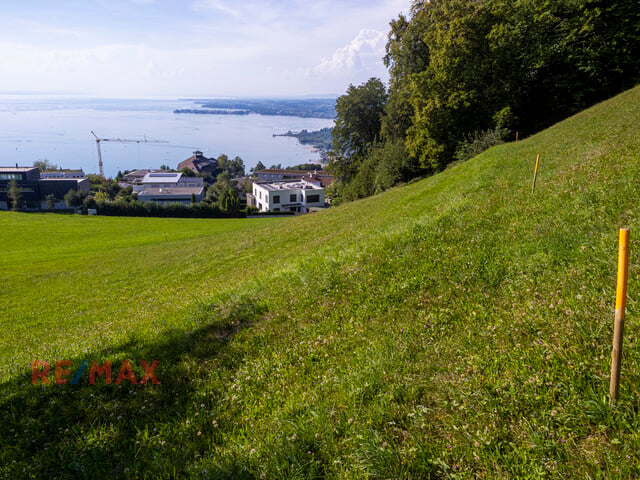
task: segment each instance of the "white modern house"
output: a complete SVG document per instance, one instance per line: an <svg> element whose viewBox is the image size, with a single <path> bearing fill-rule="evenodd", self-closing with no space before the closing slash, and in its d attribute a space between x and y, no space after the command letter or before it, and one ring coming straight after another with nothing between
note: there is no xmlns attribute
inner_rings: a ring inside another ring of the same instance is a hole
<svg viewBox="0 0 640 480"><path fill-rule="evenodd" d="M317 184L302 179L295 181L271 182L259 182L253 183L253 194L248 200L249 204L256 207L262 212L274 212L287 211L299 213L307 213L311 207L324 207L325 203L325 190Z"/></svg>
<svg viewBox="0 0 640 480"><path fill-rule="evenodd" d="M197 202L202 201L204 190L203 178L199 177L187 177L178 172L148 172L140 182L132 186L134 192L138 192L138 201L149 201L163 203L182 203L186 204L191 203L193 198Z"/></svg>

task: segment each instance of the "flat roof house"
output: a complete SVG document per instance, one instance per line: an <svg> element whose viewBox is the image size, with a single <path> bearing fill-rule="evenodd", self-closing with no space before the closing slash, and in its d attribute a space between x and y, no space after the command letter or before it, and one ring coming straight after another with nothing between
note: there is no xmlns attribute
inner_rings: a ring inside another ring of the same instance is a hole
<svg viewBox="0 0 640 480"><path fill-rule="evenodd" d="M40 172L40 179L78 179L85 178L85 175L82 169L60 169L58 170L46 170Z"/></svg>
<svg viewBox="0 0 640 480"><path fill-rule="evenodd" d="M270 182L257 182L253 183L253 192L251 198L247 200L262 212L274 212L287 211L299 213L307 213L311 208L318 207L324 207L325 203L325 190L319 185L303 180L296 181Z"/></svg>
<svg viewBox="0 0 640 480"><path fill-rule="evenodd" d="M143 178L133 185L133 191L139 192L147 188L158 187L158 188L181 187L204 187L204 182L202 177L187 177L179 172L148 172Z"/></svg>
<svg viewBox="0 0 640 480"><path fill-rule="evenodd" d="M7 209L11 206L8 196L8 185L11 180L15 180L21 191L21 200L27 204L30 208L44 208L47 196L53 194L57 198L56 208L67 208L63 200L65 194L70 190L84 191L89 192L90 188L89 180L86 178L41 178L40 170L36 167L17 167L0 167L0 209Z"/></svg>
<svg viewBox="0 0 640 480"><path fill-rule="evenodd" d="M167 173L167 170L153 169L142 169L140 170L136 170L123 175L119 183L123 187L130 186L141 181L148 173Z"/></svg>
<svg viewBox="0 0 640 480"><path fill-rule="evenodd" d="M139 184L133 185L133 191L138 192L138 201L149 201L163 203L182 203L189 204L194 196L196 202L200 202L203 198L204 188L203 178L199 177L185 177L181 172L148 172Z"/></svg>
<svg viewBox="0 0 640 480"><path fill-rule="evenodd" d="M138 194L138 200L160 203L175 203L190 204L194 198L196 203L202 200L204 188L200 187L151 187L145 189Z"/></svg>
<svg viewBox="0 0 640 480"><path fill-rule="evenodd" d="M36 167L21 167L17 165L14 167L0 167L0 209L6 210L12 206L8 196L9 184L12 180L16 181L21 191L21 197L22 201L26 202L32 206L36 205L40 199L38 182L40 177L40 170Z"/></svg>
<svg viewBox="0 0 640 480"><path fill-rule="evenodd" d="M52 195L56 196L55 209L66 209L68 207L64 201L64 196L71 190L89 193L90 191L90 183L88 178L46 178L39 180L40 198L41 208L46 208L46 200L47 196Z"/></svg>
<svg viewBox="0 0 640 480"><path fill-rule="evenodd" d="M313 178L323 187L325 188L333 182L333 176L327 172L321 171L317 171L282 169L263 169L256 172L257 182L275 182L291 180L299 180Z"/></svg>

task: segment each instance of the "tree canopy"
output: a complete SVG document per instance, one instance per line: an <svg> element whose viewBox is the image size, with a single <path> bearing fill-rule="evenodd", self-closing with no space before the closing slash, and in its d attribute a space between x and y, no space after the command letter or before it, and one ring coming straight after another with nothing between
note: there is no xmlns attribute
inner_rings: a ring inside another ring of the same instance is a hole
<svg viewBox="0 0 640 480"><path fill-rule="evenodd" d="M339 97L336 102L336 110L337 114L335 126L333 130L333 146L337 153L350 156L362 154L366 148L376 140L379 135L384 107L387 97L386 89L383 83L377 78L372 78L360 86L349 85L346 94Z"/></svg>
<svg viewBox="0 0 640 480"><path fill-rule="evenodd" d="M486 146L514 138L516 130L522 138L589 106L635 85L640 79L640 2L619 0L520 0L516 2L505 0L432 0L428 2L415 1L408 16L401 15L391 22L384 60L390 74L388 89L377 78L355 88L352 84L336 103L337 114L331 168L342 184L342 191L359 176L375 179L374 171L398 172L393 165L378 168L378 162L404 163L411 175L422 175L439 171L456 158L465 157L459 150L476 151L473 139ZM398 162L400 151L409 158Z"/></svg>
<svg viewBox="0 0 640 480"><path fill-rule="evenodd" d="M55 170L59 167L46 159L42 159L44 160L33 161L33 166L39 168L40 172L44 171Z"/></svg>

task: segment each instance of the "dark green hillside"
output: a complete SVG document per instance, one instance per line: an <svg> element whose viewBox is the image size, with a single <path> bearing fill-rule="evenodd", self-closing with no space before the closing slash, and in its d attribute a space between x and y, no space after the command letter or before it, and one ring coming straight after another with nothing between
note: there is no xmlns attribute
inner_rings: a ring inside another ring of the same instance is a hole
<svg viewBox="0 0 640 480"><path fill-rule="evenodd" d="M0 315L3 382L0 392L0 474L8 478L130 478L633 478L640 475L640 361L638 315L640 256L635 245L640 239L640 90L639 86L521 142L502 145L425 180L313 215L269 221L132 219L0 213L0 237L2 241ZM73 373L82 361L159 359L159 385L87 385L87 374L78 385L31 386L31 359L71 360ZM615 409L607 405L618 228L629 224L632 238L627 327L620 402ZM532 167L539 152L542 157L536 192L531 194Z"/></svg>

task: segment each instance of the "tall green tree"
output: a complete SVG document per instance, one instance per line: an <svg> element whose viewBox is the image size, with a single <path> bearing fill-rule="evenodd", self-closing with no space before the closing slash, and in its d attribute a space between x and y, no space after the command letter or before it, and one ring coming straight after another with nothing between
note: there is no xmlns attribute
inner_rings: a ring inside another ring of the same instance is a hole
<svg viewBox="0 0 640 480"><path fill-rule="evenodd" d="M360 86L349 85L346 94L339 97L336 102L336 119L333 131L333 146L335 151L341 155L350 156L361 154L379 138L382 118L387 97L386 88L379 78L372 78Z"/></svg>
<svg viewBox="0 0 640 480"><path fill-rule="evenodd" d="M329 168L341 183L348 183L357 173L367 153L380 137L382 121L387 95L385 85L377 78L371 78L365 83L359 86L350 85L346 93L338 98L336 102L336 122L332 132L334 152L329 157Z"/></svg>
<svg viewBox="0 0 640 480"><path fill-rule="evenodd" d="M255 167L251 170L254 173L256 173L266 168L262 162L260 161L259 160Z"/></svg>
<svg viewBox="0 0 640 480"><path fill-rule="evenodd" d="M383 60L390 73L389 88L389 96L386 106L382 126L382 132L384 139L394 142L405 138L406 132L412 123L413 109L410 100L410 81L411 75L423 71L429 63L429 48L423 35L426 25L427 16L424 9L428 9L428 4L421 8L417 2L412 9L413 15L410 21L406 16L402 15L390 22L390 29L386 46L386 53Z"/></svg>

